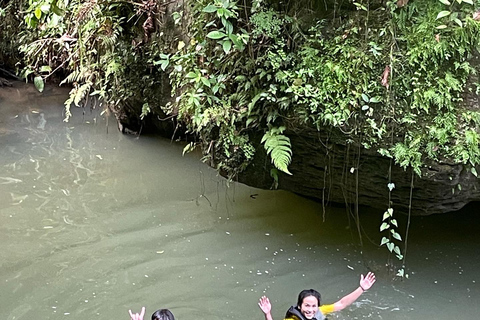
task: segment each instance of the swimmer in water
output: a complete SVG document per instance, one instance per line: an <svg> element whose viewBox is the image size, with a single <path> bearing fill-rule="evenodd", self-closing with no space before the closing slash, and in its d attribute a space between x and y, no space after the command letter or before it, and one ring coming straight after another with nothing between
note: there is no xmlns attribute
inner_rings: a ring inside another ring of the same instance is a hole
<svg viewBox="0 0 480 320"><path fill-rule="evenodd" d="M284 320L324 320L326 315L333 312L342 310L357 300L363 292L371 288L376 281L374 273L370 272L364 277L362 274L358 287L352 292L333 304L321 305L321 296L319 292L313 289L304 290L299 294L296 306L290 307L285 316ZM258 304L265 316L265 320L273 320L271 313L272 306L269 300L266 296L262 296Z"/></svg>

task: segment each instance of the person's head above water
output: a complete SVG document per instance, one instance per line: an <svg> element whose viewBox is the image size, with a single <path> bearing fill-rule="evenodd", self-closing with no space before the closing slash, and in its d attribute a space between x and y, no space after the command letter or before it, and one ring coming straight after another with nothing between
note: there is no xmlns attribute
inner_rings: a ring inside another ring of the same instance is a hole
<svg viewBox="0 0 480 320"><path fill-rule="evenodd" d="M167 309L159 309L153 313L151 319L154 320L175 320L174 315Z"/></svg>
<svg viewBox="0 0 480 320"><path fill-rule="evenodd" d="M297 307L302 314L308 319L312 319L318 311L321 301L321 296L319 292L313 289L307 289L302 291L301 291L298 297L297 303Z"/></svg>
<svg viewBox="0 0 480 320"><path fill-rule="evenodd" d="M297 307L299 307L300 308L305 298L311 296L315 297L317 300L317 306L320 306L321 304L321 294L317 291L313 289L307 289L302 291L301 291L298 296L297 303Z"/></svg>

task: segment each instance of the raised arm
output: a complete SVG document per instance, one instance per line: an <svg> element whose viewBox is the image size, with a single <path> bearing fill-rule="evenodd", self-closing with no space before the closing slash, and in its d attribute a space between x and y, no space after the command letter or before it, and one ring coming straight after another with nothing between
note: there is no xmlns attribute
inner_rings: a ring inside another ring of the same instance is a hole
<svg viewBox="0 0 480 320"><path fill-rule="evenodd" d="M345 296L338 301L334 303L334 311L338 311L343 309L350 305L358 299L363 292L371 288L376 281L374 273L368 271L368 274L364 277L362 273L361 277L359 287L349 294Z"/></svg>
<svg viewBox="0 0 480 320"><path fill-rule="evenodd" d="M271 309L272 307L268 297L264 296L263 295L260 299L258 304L265 316L265 320L273 320L273 318L271 314Z"/></svg>

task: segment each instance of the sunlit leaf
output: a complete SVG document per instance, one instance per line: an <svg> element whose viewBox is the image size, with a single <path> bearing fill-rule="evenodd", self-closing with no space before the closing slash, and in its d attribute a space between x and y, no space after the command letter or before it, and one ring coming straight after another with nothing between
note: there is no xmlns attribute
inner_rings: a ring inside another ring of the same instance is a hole
<svg viewBox="0 0 480 320"><path fill-rule="evenodd" d="M476 171L475 167L472 167L471 169L471 173L476 177L478 177L477 171Z"/></svg>
<svg viewBox="0 0 480 320"><path fill-rule="evenodd" d="M208 87L211 87L211 84L207 78L203 77L200 78L203 84Z"/></svg>
<svg viewBox="0 0 480 320"><path fill-rule="evenodd" d="M39 19L40 19L42 15L42 11L41 11L40 7L38 7L36 8L34 13L36 18Z"/></svg>
<svg viewBox="0 0 480 320"><path fill-rule="evenodd" d="M224 24L225 28L225 29L228 35L232 34L233 32L233 27L232 23L231 23L228 21L227 20L225 26Z"/></svg>
<svg viewBox="0 0 480 320"><path fill-rule="evenodd" d="M394 252L399 255L401 255L401 252L399 247L397 246L394 247Z"/></svg>
<svg viewBox="0 0 480 320"><path fill-rule="evenodd" d="M41 5L40 9L43 13L48 14L50 10L50 5L48 4L45 4Z"/></svg>
<svg viewBox="0 0 480 320"><path fill-rule="evenodd" d="M218 7L215 6L211 4L210 4L204 8L203 11L203 12L212 13L217 11Z"/></svg>
<svg viewBox="0 0 480 320"><path fill-rule="evenodd" d="M44 88L44 82L42 77L40 76L36 76L34 79L34 84L36 88L39 92L43 92Z"/></svg>
<svg viewBox="0 0 480 320"><path fill-rule="evenodd" d="M227 36L226 34L220 31L216 30L214 31L212 31L209 33L207 35L208 38L218 40L216 39L221 39Z"/></svg>
<svg viewBox="0 0 480 320"><path fill-rule="evenodd" d="M361 95L363 100L367 103L370 101L368 96L366 94L362 93Z"/></svg>
<svg viewBox="0 0 480 320"><path fill-rule="evenodd" d="M439 0L440 2L446 5L450 5L451 3L447 0Z"/></svg>
<svg viewBox="0 0 480 320"><path fill-rule="evenodd" d="M229 38L233 43L236 47L242 46L242 43L238 36L234 34L229 34Z"/></svg>
<svg viewBox="0 0 480 320"><path fill-rule="evenodd" d="M394 243L390 242L391 243L387 243L386 245L389 251L392 252L393 252L394 247Z"/></svg>
<svg viewBox="0 0 480 320"><path fill-rule="evenodd" d="M402 241L402 239L400 235L401 234L399 234L393 230L391 230L392 236L396 239L400 241Z"/></svg>
<svg viewBox="0 0 480 320"><path fill-rule="evenodd" d="M385 230L389 228L390 226L388 223L384 222L383 222L380 228L380 232Z"/></svg>
<svg viewBox="0 0 480 320"><path fill-rule="evenodd" d="M383 216L382 221L384 221L389 218L390 218L390 215L386 210Z"/></svg>
<svg viewBox="0 0 480 320"><path fill-rule="evenodd" d="M227 40L223 42L223 48L224 52L228 54L230 51L232 46L232 42L228 40Z"/></svg>
<svg viewBox="0 0 480 320"><path fill-rule="evenodd" d="M52 70L52 68L50 66L46 65L45 65L40 68L40 72L51 72Z"/></svg>
<svg viewBox="0 0 480 320"><path fill-rule="evenodd" d="M391 224L398 228L398 224L396 219L392 219L390 222Z"/></svg>
<svg viewBox="0 0 480 320"><path fill-rule="evenodd" d="M390 240L388 238L384 237L383 237L381 241L381 244L379 245L383 245L390 242Z"/></svg>
<svg viewBox="0 0 480 320"><path fill-rule="evenodd" d="M439 19L447 16L451 14L451 12L449 11L442 11L440 12L439 12L436 18L437 19Z"/></svg>
<svg viewBox="0 0 480 320"><path fill-rule="evenodd" d="M188 78L196 78L197 76L197 74L193 72L188 72L186 76Z"/></svg>
<svg viewBox="0 0 480 320"><path fill-rule="evenodd" d="M169 60L161 60L161 68L164 72L165 71L169 64Z"/></svg>

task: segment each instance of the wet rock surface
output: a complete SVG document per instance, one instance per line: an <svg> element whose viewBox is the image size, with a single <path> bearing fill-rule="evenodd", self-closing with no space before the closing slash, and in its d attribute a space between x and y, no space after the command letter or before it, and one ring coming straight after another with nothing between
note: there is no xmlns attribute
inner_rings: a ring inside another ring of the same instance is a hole
<svg viewBox="0 0 480 320"><path fill-rule="evenodd" d="M340 134L318 132L308 128L298 132L288 134L291 140L294 155L289 169L292 175L280 174L278 187L321 202L325 204L359 204L386 210L390 204L397 212L408 213L410 205L412 215L425 215L457 211L470 202L480 200L479 180L471 173L471 169L461 164L443 163L431 163L422 168L421 177L396 165L373 150L366 150L353 144L347 145ZM262 188L271 188L273 181L269 174L271 166L261 144L257 150L255 162L239 177L240 181L249 185ZM394 187L389 195L388 183L393 183ZM389 181L389 171L391 176Z"/></svg>

